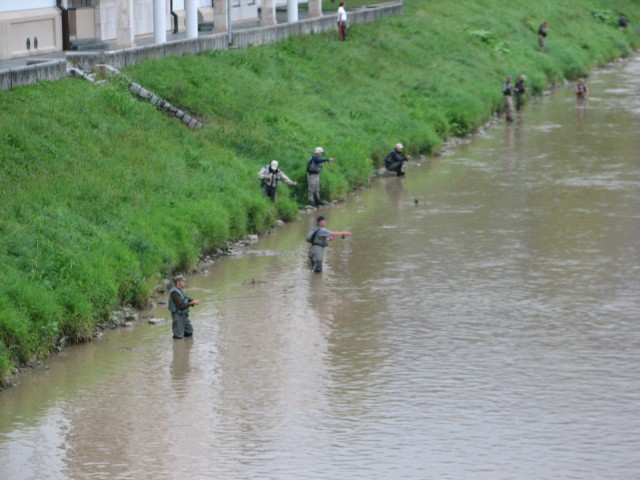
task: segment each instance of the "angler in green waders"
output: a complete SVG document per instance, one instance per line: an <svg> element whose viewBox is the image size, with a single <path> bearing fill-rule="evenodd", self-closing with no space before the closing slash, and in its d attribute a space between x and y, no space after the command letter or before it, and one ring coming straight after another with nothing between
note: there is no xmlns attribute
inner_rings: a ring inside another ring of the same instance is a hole
<svg viewBox="0 0 640 480"><path fill-rule="evenodd" d="M193 334L193 328L189 316L189 307L199 305L200 302L187 296L184 290L186 283L186 278L182 275L173 276L174 286L170 291L168 302L168 307L172 315L172 325L173 339L181 339L185 337L191 337Z"/></svg>
<svg viewBox="0 0 640 480"><path fill-rule="evenodd" d="M309 232L306 237L306 241L311 244L308 254L311 266L315 273L321 273L322 269L324 250L328 245L331 240L340 237L344 238L351 235L351 233L347 231L333 232L325 228L326 224L326 220L324 216L318 216L316 220L316 225Z"/></svg>

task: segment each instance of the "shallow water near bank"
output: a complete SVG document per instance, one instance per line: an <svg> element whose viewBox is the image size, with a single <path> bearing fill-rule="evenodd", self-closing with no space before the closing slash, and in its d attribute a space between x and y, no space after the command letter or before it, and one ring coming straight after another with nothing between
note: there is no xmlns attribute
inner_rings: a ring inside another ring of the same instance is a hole
<svg viewBox="0 0 640 480"><path fill-rule="evenodd" d="M116 330L92 344L69 348L42 368L21 377L19 386L0 393L0 478L6 479L263 479L391 479L638 478L640 442L640 298L640 142L640 59L594 73L588 80L591 97L578 103L570 87L527 105L511 125L502 122L417 167L411 166L405 179L383 178L372 188L350 196L345 206L325 211L329 228L352 230L353 237L333 242L326 254L324 274L315 276L307 270L304 236L314 220L311 215L264 238L248 254L221 259L187 282L188 294L203 301L191 314L196 332L192 340L172 341L169 323ZM166 306L161 305L147 315L169 319Z"/></svg>

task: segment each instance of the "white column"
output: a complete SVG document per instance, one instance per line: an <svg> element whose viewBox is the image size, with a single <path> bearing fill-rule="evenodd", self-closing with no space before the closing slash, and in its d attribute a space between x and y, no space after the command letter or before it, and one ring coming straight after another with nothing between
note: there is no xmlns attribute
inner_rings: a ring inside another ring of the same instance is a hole
<svg viewBox="0 0 640 480"><path fill-rule="evenodd" d="M298 20L298 1L296 0L288 0L287 3L287 21L290 23L299 21Z"/></svg>
<svg viewBox="0 0 640 480"><path fill-rule="evenodd" d="M166 25L165 0L153 0L153 18L154 40L154 44L161 44L166 43L167 39L166 30L167 30Z"/></svg>
<svg viewBox="0 0 640 480"><path fill-rule="evenodd" d="M271 26L277 24L276 15L276 9L275 0L262 0L262 6L261 15L260 26Z"/></svg>
<svg viewBox="0 0 640 480"><path fill-rule="evenodd" d="M187 38L198 38L198 19L197 0L185 0L186 28L186 34Z"/></svg>
<svg viewBox="0 0 640 480"><path fill-rule="evenodd" d="M135 44L134 23L134 4L133 0L119 0L117 3L117 28L116 39L118 48L127 48L132 46Z"/></svg>

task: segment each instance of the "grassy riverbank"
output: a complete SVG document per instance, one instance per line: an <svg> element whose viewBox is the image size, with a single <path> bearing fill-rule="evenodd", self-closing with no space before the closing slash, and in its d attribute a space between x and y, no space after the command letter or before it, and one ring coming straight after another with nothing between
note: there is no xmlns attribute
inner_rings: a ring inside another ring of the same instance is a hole
<svg viewBox="0 0 640 480"><path fill-rule="evenodd" d="M485 123L502 105L501 83L506 75L526 74L531 94L539 93L548 85L586 74L593 67L632 53L640 44L638 33L616 29L617 12L625 11L635 30L640 24L640 4L629 0L543 0L509 6L498 0L407 0L403 17L386 18L374 24L352 26L346 43L339 42L335 33L292 38L274 45L148 62L125 71L132 79L206 122L203 129L193 132L148 104L135 100L119 81L97 86L73 78L0 92L0 233L0 257L4 268L0 299L0 377L10 373L14 367L48 355L63 335L73 341L91 338L98 325L108 321L109 312L123 302L142 306L161 277L192 268L201 254L245 234L268 229L277 218L293 220L305 198L304 167L315 146L321 145L338 160L322 174L323 197L338 200L356 186L365 185L392 145L401 140L412 155L435 152L448 136L464 134ZM301 182L297 187L282 186L276 208L259 195L257 169L275 157L289 176ZM549 21L548 52L538 52L536 30L541 21Z"/></svg>

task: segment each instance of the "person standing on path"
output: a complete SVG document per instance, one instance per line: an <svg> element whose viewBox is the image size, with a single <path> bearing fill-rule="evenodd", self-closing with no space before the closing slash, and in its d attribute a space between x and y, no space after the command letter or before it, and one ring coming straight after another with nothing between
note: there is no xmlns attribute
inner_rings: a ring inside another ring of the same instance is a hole
<svg viewBox="0 0 640 480"><path fill-rule="evenodd" d="M403 145L399 142L392 151L388 155L385 159L385 168L391 172L395 172L397 177L401 177L405 175L403 168L404 163L410 160L409 156L402 156L403 149Z"/></svg>
<svg viewBox="0 0 640 480"><path fill-rule="evenodd" d="M173 276L174 285L170 291L168 302L168 307L172 316L172 323L173 339L181 339L185 337L191 337L193 334L193 328L189 316L189 307L199 305L199 301L192 299L185 294L184 289L186 282L186 278L182 275Z"/></svg>
<svg viewBox="0 0 640 480"><path fill-rule="evenodd" d="M322 158L319 156L325 153L322 147L317 147L314 154L308 162L307 170L308 192L308 201L309 205L321 206L327 202L322 201L320 197L320 174L323 168L322 164L326 162L332 162L336 159L332 157L326 158Z"/></svg>
<svg viewBox="0 0 640 480"><path fill-rule="evenodd" d="M511 82L513 78L507 77L503 85L502 89L504 97L505 102L505 106L506 122L513 122L513 96L514 90Z"/></svg>
<svg viewBox="0 0 640 480"><path fill-rule="evenodd" d="M316 225L310 230L305 238L307 242L311 243L308 253L310 264L315 273L321 273L323 264L324 249L329 245L329 241L339 237L344 238L351 235L351 233L347 231L333 232L325 228L326 226L326 220L324 216L318 216L316 220Z"/></svg>
<svg viewBox="0 0 640 480"><path fill-rule="evenodd" d="M342 1L337 11L337 23L339 34L339 39L342 41L346 41L347 25L347 15L346 11L344 7L344 1Z"/></svg>
<svg viewBox="0 0 640 480"><path fill-rule="evenodd" d="M274 160L261 169L258 176L262 183L265 197L270 198L274 203L276 200L277 186L280 181L283 181L289 185L297 186L297 182L293 181L279 169L279 164L277 160Z"/></svg>

